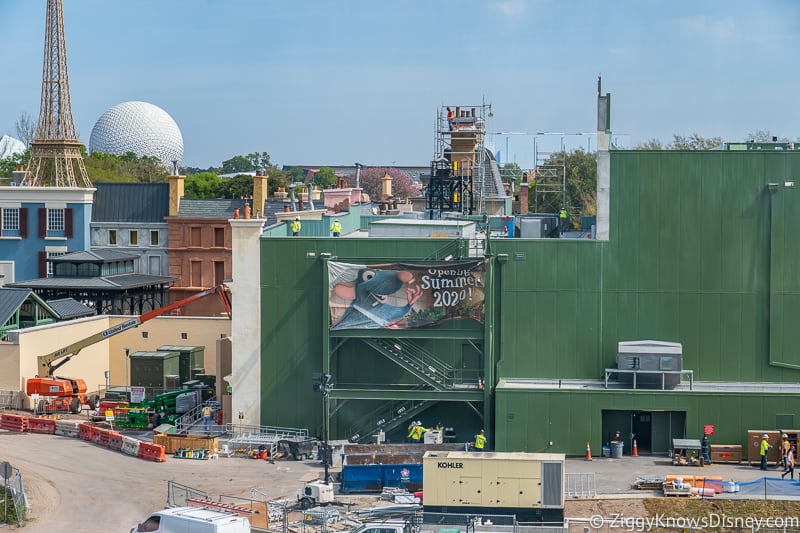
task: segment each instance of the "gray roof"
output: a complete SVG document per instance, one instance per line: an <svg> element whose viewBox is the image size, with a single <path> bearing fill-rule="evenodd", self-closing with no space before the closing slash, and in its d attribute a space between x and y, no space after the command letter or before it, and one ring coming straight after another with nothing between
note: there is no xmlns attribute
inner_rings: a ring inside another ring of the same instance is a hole
<svg viewBox="0 0 800 533"><path fill-rule="evenodd" d="M111 262L129 260L133 260L140 256L133 254L111 249L96 249L69 253L49 259L50 262L70 263L79 262L84 263L89 262L94 263Z"/></svg>
<svg viewBox="0 0 800 533"><path fill-rule="evenodd" d="M64 299L48 300L46 303L51 306L61 319L73 319L88 316L92 316L96 314L95 310L83 304L72 298L62 298Z"/></svg>
<svg viewBox="0 0 800 533"><path fill-rule="evenodd" d="M164 217L169 216L169 184L165 183L94 183L93 185L96 189L92 215L92 222L133 222L138 223L163 222Z"/></svg>
<svg viewBox="0 0 800 533"><path fill-rule="evenodd" d="M4 287L0 289L0 326L2 326L17 310L32 292L31 290L19 288L8 288Z"/></svg>
<svg viewBox="0 0 800 533"><path fill-rule="evenodd" d="M234 215L234 209L240 209L240 216L243 216L245 200L239 199L195 199L183 197L180 202L178 217L195 218L214 218L231 219Z"/></svg>
<svg viewBox="0 0 800 533"><path fill-rule="evenodd" d="M166 276L159 276L130 273L102 277L66 278L57 277L41 278L8 284L13 287L21 287L35 289L51 288L56 289L86 289L91 290L114 289L127 289L174 282L177 278Z"/></svg>

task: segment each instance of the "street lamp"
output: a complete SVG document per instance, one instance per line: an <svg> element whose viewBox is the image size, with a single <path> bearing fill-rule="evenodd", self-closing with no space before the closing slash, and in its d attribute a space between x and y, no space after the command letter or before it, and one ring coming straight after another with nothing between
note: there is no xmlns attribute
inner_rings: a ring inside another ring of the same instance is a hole
<svg viewBox="0 0 800 533"><path fill-rule="evenodd" d="M313 391L322 393L323 419L323 454L324 476L324 483L329 484L329 461L328 438L329 429L328 412L328 399L330 388L331 375L317 372L312 373Z"/></svg>
<svg viewBox="0 0 800 533"><path fill-rule="evenodd" d="M126 399L130 402L129 393L130 389L129 388L129 356L130 348L126 346L123 348L125 355L125 364L126 376L125 380L126 392Z"/></svg>

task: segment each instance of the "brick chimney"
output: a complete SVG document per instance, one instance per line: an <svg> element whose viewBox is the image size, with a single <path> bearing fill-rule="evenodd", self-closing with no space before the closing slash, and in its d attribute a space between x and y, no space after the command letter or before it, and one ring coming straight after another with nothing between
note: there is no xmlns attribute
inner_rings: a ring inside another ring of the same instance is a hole
<svg viewBox="0 0 800 533"><path fill-rule="evenodd" d="M528 214L529 198L529 188L530 184L528 180L528 173L523 173L522 180L519 191L519 214Z"/></svg>
<svg viewBox="0 0 800 533"><path fill-rule="evenodd" d="M263 217L264 205L268 197L268 174L264 171L257 171L253 183L253 215L256 217Z"/></svg>
<svg viewBox="0 0 800 533"><path fill-rule="evenodd" d="M184 195L184 188L185 176L177 175L168 176L169 184L169 216L177 216L181 199Z"/></svg>

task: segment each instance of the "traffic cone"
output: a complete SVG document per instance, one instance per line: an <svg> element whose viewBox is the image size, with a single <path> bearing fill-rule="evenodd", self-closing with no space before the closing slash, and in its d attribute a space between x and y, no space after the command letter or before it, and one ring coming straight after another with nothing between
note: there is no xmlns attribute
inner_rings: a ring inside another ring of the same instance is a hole
<svg viewBox="0 0 800 533"><path fill-rule="evenodd" d="M638 457L638 448L636 440L634 438L633 442L632 451L632 456L634 457Z"/></svg>
<svg viewBox="0 0 800 533"><path fill-rule="evenodd" d="M586 451L586 455L585 460L588 461L592 461L592 457L590 448L590 444L588 440L587 442Z"/></svg>

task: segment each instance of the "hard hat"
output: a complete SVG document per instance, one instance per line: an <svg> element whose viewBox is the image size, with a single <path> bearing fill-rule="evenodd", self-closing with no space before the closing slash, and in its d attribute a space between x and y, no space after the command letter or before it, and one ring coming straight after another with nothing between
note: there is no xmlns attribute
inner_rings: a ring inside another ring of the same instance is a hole
<svg viewBox="0 0 800 533"><path fill-rule="evenodd" d="M484 432L483 428L480 432L482 435Z"/></svg>
<svg viewBox="0 0 800 533"><path fill-rule="evenodd" d="M299 220L299 217L296 217L295 220Z"/></svg>
<svg viewBox="0 0 800 533"><path fill-rule="evenodd" d="M768 433L767 435L766 433L762 435L762 438L768 438Z"/></svg>
<svg viewBox="0 0 800 533"><path fill-rule="evenodd" d="M782 438L787 439L788 439L788 435L786 434L784 434L783 433Z"/></svg>

